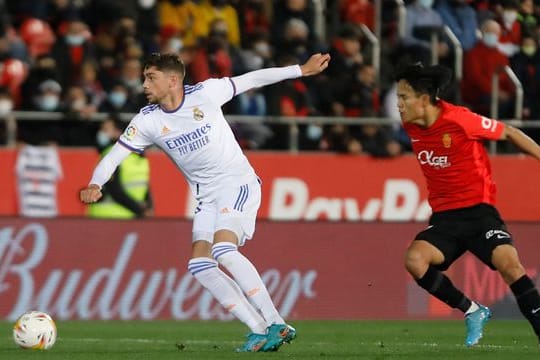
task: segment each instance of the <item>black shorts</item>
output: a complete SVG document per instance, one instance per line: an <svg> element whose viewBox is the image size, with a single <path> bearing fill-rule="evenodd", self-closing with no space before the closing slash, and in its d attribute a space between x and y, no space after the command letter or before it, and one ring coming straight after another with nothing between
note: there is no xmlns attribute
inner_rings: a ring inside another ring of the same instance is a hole
<svg viewBox="0 0 540 360"><path fill-rule="evenodd" d="M443 263L434 267L444 271L456 260L468 250L492 269L496 270L491 261L493 251L498 245L507 244L513 245L512 235L507 231L506 226L495 207L487 204L480 204L471 207L438 212L432 214L428 227L416 235L415 240L425 240L440 250L443 254L445 259Z"/></svg>

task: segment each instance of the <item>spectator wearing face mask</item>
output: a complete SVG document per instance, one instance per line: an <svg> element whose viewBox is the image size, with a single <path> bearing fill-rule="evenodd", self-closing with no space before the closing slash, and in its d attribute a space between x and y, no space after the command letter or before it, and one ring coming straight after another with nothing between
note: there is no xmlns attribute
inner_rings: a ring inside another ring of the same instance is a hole
<svg viewBox="0 0 540 360"><path fill-rule="evenodd" d="M49 55L44 55L37 58L29 70L28 76L25 79L21 86L22 102L20 106L22 110L36 110L35 99L36 94L39 90L40 84L47 80L53 80L57 81L57 72L61 70L58 68L55 60Z"/></svg>
<svg viewBox="0 0 540 360"><path fill-rule="evenodd" d="M67 28L65 34L57 40L51 52L56 62L58 69L63 69L58 74L60 83L63 87L77 84L81 79L83 64L87 61L95 61L94 55L94 47L90 40L91 34L86 24L78 19L72 19L67 24Z"/></svg>
<svg viewBox="0 0 540 360"><path fill-rule="evenodd" d="M524 92L524 97L523 118L526 119L536 120L540 119L540 105L538 101L540 97L540 54L537 49L538 47L536 39L533 34L524 34L519 52L511 58L511 67L522 84ZM540 140L540 132L538 129L526 128L523 130L536 140Z"/></svg>
<svg viewBox="0 0 540 360"><path fill-rule="evenodd" d="M45 122L40 119L35 121L26 121L18 123L18 139L26 143L37 145L49 142L61 143L63 138L63 128L59 122ZM62 88L58 82L50 78L37 83L35 91L32 95L30 104L25 110L39 111L44 112L55 112L62 111L63 107L61 102Z"/></svg>
<svg viewBox="0 0 540 360"><path fill-rule="evenodd" d="M271 32L273 36L273 43L277 46L281 46L281 43L285 41L286 36L287 26L290 22L290 20L295 19L302 21L307 26L308 40L309 43L314 43L317 39L315 32L315 18L316 18L314 6L314 2L307 0L277 0L272 2L273 6L272 13L272 19Z"/></svg>
<svg viewBox="0 0 540 360"><path fill-rule="evenodd" d="M34 98L34 106L33 110L48 112L55 111L59 111L61 103L60 101L61 97L62 89L61 85L56 81L51 79L47 79L38 85L38 94Z"/></svg>
<svg viewBox="0 0 540 360"><path fill-rule="evenodd" d="M498 49L510 57L519 52L522 34L521 23L517 20L518 16L519 4L517 0L503 0L501 4L501 9L496 19L501 26L501 35L500 33Z"/></svg>
<svg viewBox="0 0 540 360"><path fill-rule="evenodd" d="M465 55L463 68L464 72L461 87L463 101L469 105L473 111L488 116L490 115L491 96L492 88L492 79L494 74L506 66L510 64L509 57L500 51L497 46L501 31L501 27L499 23L494 20L488 19L483 22L481 27L482 35L482 39L470 50ZM499 109L499 118L509 118L512 114L514 90L513 84L505 72L499 72L499 89L498 93Z"/></svg>
<svg viewBox="0 0 540 360"><path fill-rule="evenodd" d="M137 104L129 97L129 93L126 87L120 82L115 82L107 93L105 99L101 104L99 108L99 112L114 113L134 113L138 111Z"/></svg>
<svg viewBox="0 0 540 360"><path fill-rule="evenodd" d="M284 33L283 40L276 47L276 52L278 57L285 56L289 54L295 57L299 63L305 62L313 52L317 52L317 49L314 43L310 41L310 31L308 26L302 19L292 18L284 25Z"/></svg>
<svg viewBox="0 0 540 360"><path fill-rule="evenodd" d="M108 183L103 186L102 190L103 196L99 201L88 206L88 215L93 218L126 219L139 218L151 216L153 212L153 205L150 187L150 167L148 159L142 155L131 153L120 165L116 170ZM96 135L96 144L101 156L105 156L111 149L122 133L126 124L113 115L110 115L101 125Z"/></svg>
<svg viewBox="0 0 540 360"><path fill-rule="evenodd" d="M237 10L231 5L229 0L202 0L199 6L200 16L203 22L206 26L206 30L203 35L209 35L213 28L215 21L219 19L225 22L227 30L227 42L235 47L240 47L240 32Z"/></svg>

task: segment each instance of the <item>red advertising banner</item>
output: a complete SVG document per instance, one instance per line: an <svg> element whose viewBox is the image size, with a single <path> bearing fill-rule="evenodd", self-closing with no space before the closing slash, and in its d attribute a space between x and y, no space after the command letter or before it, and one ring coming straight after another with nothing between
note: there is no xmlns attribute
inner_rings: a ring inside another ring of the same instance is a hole
<svg viewBox="0 0 540 360"><path fill-rule="evenodd" d="M394 159L376 159L365 156L352 156L329 154L310 154L260 153L248 153L249 158L263 182L263 198L259 216L264 219L283 220L407 221L425 221L431 212L426 199L425 183L416 160L411 154ZM537 161L529 157L518 155L514 156L493 156L492 161L494 177L498 187L498 207L506 221L540 221L540 167ZM180 173L165 155L157 151L148 151L151 164L151 189L153 193L156 217L191 218L195 204L188 192L188 187ZM85 206L78 201L78 190L88 182L98 158L96 152L90 149L61 149L59 153L63 169L63 178L57 183L59 215L64 216L85 216ZM0 183L0 216L12 216L17 214L17 190L14 170L16 154L13 150L0 150L0 168L2 175Z"/></svg>
<svg viewBox="0 0 540 360"><path fill-rule="evenodd" d="M11 218L0 219L0 318L12 320L28 309L38 309L49 312L57 319L232 319L230 315L203 290L187 270L190 246L190 222L172 220L102 221L83 219L39 220L35 221ZM410 241L424 226L418 223L284 222L260 221L254 238L242 249L258 268L281 314L288 319L394 319L459 317L460 313L449 309L419 288L403 269L403 252ZM492 307L498 317L518 316L518 310L508 288L497 274L467 254L448 273L455 283L474 299ZM536 250L540 223L511 223L509 227L515 238L528 273L539 283L540 253Z"/></svg>

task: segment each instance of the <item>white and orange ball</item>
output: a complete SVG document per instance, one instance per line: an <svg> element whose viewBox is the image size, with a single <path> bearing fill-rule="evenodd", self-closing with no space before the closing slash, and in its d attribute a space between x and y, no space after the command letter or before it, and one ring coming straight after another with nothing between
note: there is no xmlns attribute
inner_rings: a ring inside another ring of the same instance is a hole
<svg viewBox="0 0 540 360"><path fill-rule="evenodd" d="M55 323L51 316L46 313L39 311L28 311L20 316L14 324L13 333L13 338L15 343L22 348L27 349L33 349L46 350L52 348L56 341L57 331Z"/></svg>

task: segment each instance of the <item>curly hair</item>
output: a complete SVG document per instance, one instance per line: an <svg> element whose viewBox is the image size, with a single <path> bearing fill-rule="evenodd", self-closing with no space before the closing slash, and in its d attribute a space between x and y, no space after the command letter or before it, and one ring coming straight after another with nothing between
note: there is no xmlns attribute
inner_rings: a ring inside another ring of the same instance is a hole
<svg viewBox="0 0 540 360"><path fill-rule="evenodd" d="M147 69L151 67L155 67L158 71L172 71L181 74L182 78L185 76L185 66L181 59L180 59L178 55L171 53L162 54L158 53L152 53L149 57L145 59L143 69Z"/></svg>

